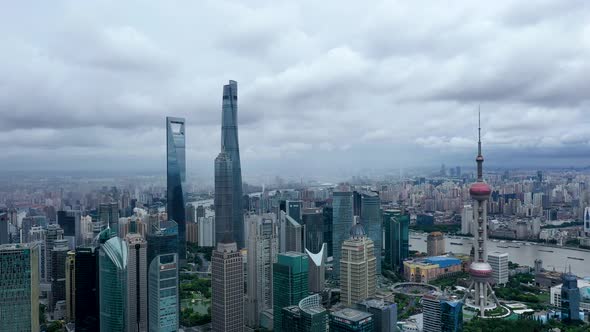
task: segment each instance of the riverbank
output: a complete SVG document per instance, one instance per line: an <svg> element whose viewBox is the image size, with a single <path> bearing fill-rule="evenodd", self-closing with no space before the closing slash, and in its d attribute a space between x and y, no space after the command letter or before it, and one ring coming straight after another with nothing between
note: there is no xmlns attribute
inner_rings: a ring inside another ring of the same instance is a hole
<svg viewBox="0 0 590 332"><path fill-rule="evenodd" d="M528 241L503 238L493 237L488 237L488 240L495 243L499 243L499 241L505 241L507 243L514 243L518 244L523 245L534 246L539 246L551 248L566 249L583 252L590 252L590 249L578 247L566 246L562 246L545 242ZM460 235L444 234L445 238L454 239L459 239L472 241L474 236ZM429 234L425 232L414 231L410 231L410 235L421 236L426 236ZM497 239L498 241L492 241Z"/></svg>

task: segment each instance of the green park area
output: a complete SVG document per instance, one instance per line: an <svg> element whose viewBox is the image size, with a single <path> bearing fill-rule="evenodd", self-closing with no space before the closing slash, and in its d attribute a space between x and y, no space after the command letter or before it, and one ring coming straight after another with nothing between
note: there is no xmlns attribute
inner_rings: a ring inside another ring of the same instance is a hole
<svg viewBox="0 0 590 332"><path fill-rule="evenodd" d="M205 324L211 322L211 314L210 310L211 300L211 279L200 278L195 275L181 274L181 280L180 289L179 289L181 301L181 313L180 317L181 325L189 327Z"/></svg>

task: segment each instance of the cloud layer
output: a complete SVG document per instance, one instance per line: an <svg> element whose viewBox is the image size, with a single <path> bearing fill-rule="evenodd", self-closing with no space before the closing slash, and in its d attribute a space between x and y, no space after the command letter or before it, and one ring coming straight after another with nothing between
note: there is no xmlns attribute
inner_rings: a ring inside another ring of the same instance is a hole
<svg viewBox="0 0 590 332"><path fill-rule="evenodd" d="M187 117L188 168L209 173L218 148L222 85L232 78L240 83L240 137L245 174L326 171L332 168L395 168L449 162L470 166L473 158L478 104L482 109L483 137L496 165L576 165L590 162L590 5L583 1L542 0L531 3L504 0L491 3L413 1L409 2L375 1L343 4L337 1L211 1L158 3L107 1L94 2L57 1L50 4L12 3L0 13L0 124L0 169L86 168L161 169L165 164L164 117L168 115Z"/></svg>

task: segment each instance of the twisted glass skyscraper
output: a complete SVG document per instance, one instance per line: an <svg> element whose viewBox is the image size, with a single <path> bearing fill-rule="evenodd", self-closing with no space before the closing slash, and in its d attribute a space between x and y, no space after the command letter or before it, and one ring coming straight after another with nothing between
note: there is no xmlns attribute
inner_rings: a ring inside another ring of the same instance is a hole
<svg viewBox="0 0 590 332"><path fill-rule="evenodd" d="M239 250L245 247L244 234L244 227L242 201L242 182L238 135L238 125L237 115L238 111L237 82L230 79L229 84L223 86L222 113L221 150L227 152L232 164L232 218L234 238Z"/></svg>
<svg viewBox="0 0 590 332"><path fill-rule="evenodd" d="M186 240L185 233L186 227L185 220L186 216L185 209L185 184L186 180L185 171L186 166L185 161L185 122L184 118L166 117L167 147L167 211L169 220L174 220L178 225L178 251L180 259L186 259Z"/></svg>

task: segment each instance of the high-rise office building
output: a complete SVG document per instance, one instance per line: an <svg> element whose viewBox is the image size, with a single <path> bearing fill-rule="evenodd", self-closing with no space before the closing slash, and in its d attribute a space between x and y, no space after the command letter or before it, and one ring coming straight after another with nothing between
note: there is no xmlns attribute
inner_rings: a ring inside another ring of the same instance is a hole
<svg viewBox="0 0 590 332"><path fill-rule="evenodd" d="M450 299L439 294L430 294L422 297L423 313L423 332L459 332L463 331L463 304L461 301L454 299Z"/></svg>
<svg viewBox="0 0 590 332"><path fill-rule="evenodd" d="M187 221L186 226L186 241L187 243L198 244L198 226L197 222Z"/></svg>
<svg viewBox="0 0 590 332"><path fill-rule="evenodd" d="M91 246L83 246L76 248L75 267L75 294L74 301L77 305L75 307L75 323L76 331L87 332L96 332L100 331L99 288L98 248Z"/></svg>
<svg viewBox="0 0 590 332"><path fill-rule="evenodd" d="M576 320L580 320L580 293L577 282L577 277L571 273L571 268L568 273L564 273L562 276L561 299L561 319L567 321Z"/></svg>
<svg viewBox="0 0 590 332"><path fill-rule="evenodd" d="M185 225L186 214L185 210L186 204L186 182L185 141L185 119L173 117L166 117L167 151L167 207L168 219L176 222L178 230L178 257L181 261L186 258L186 237L185 233L186 223Z"/></svg>
<svg viewBox="0 0 590 332"><path fill-rule="evenodd" d="M473 207L470 205L464 205L461 214L461 233L464 234L472 234L473 216Z"/></svg>
<svg viewBox="0 0 590 332"><path fill-rule="evenodd" d="M8 244L9 242L9 220L8 213L5 211L0 210L0 245L3 244Z"/></svg>
<svg viewBox="0 0 590 332"><path fill-rule="evenodd" d="M318 294L314 294L301 300L298 305L289 306L282 309L282 332L328 332L328 312L321 304L321 296Z"/></svg>
<svg viewBox="0 0 590 332"><path fill-rule="evenodd" d="M281 226L284 227L285 233L285 243L284 252L294 251L297 252L303 252L305 240L305 233L304 226L299 223L294 219L288 215L282 214L284 222L281 223Z"/></svg>
<svg viewBox="0 0 590 332"><path fill-rule="evenodd" d="M286 214L295 220L296 222L301 224L302 222L303 205L302 201L295 201L287 200L285 203Z"/></svg>
<svg viewBox="0 0 590 332"><path fill-rule="evenodd" d="M198 228L198 245L204 247L214 247L215 243L215 216L209 216L207 217L200 217L197 222Z"/></svg>
<svg viewBox="0 0 590 332"><path fill-rule="evenodd" d="M247 259L247 316L246 322L248 326L255 328L259 326L260 316L263 311L268 309L272 309L272 303L273 299L272 270L273 264L277 262L278 246L278 240L276 219L273 214L266 214L262 216L251 216L248 220L249 223L248 228L249 229Z"/></svg>
<svg viewBox="0 0 590 332"><path fill-rule="evenodd" d="M297 304L308 295L308 255L298 252L286 252L278 255L277 263L273 264L273 322L275 331L280 331L282 327L282 308Z"/></svg>
<svg viewBox="0 0 590 332"><path fill-rule="evenodd" d="M147 331L148 324L147 309L147 273L148 269L147 264L147 243L141 235L136 233L128 233L125 238L125 242L128 248L127 265L127 304L126 308L127 326L126 332L138 332Z"/></svg>
<svg viewBox="0 0 590 332"><path fill-rule="evenodd" d="M115 230L119 229L118 228L118 224L120 215L119 212L119 207L117 202L112 202L106 203L99 204L98 211L98 220L100 224L101 231L108 226Z"/></svg>
<svg viewBox="0 0 590 332"><path fill-rule="evenodd" d="M500 305L489 283L493 273L492 267L487 261L486 249L487 233L487 203L491 193L491 187L483 180L483 157L481 147L481 128L478 128L478 154L476 158L477 168L477 181L470 186L470 195L473 200L474 218L474 225L473 229L478 232L474 236L474 259L470 266L471 283L464 297L465 304L474 309L479 309L479 316L484 317L487 309L493 309Z"/></svg>
<svg viewBox="0 0 590 332"><path fill-rule="evenodd" d="M39 319L39 249L36 243L30 244L0 244L0 331L26 331L37 332L40 330Z"/></svg>
<svg viewBox="0 0 590 332"><path fill-rule="evenodd" d="M322 208L314 208L310 209L304 209L302 216L302 223L305 228L305 245L304 247L312 252L319 252L321 249L324 242L324 221L322 212Z"/></svg>
<svg viewBox="0 0 590 332"><path fill-rule="evenodd" d="M305 248L305 250L309 258L308 288L310 292L319 293L324 290L325 278L325 268L327 260L327 253L326 244L324 243L321 248L316 254Z"/></svg>
<svg viewBox="0 0 590 332"><path fill-rule="evenodd" d="M368 238L361 224L357 224L350 229L350 238L343 243L341 248L340 273L341 302L350 305L362 301L375 295L376 287L376 260L374 252L374 245L372 240Z"/></svg>
<svg viewBox="0 0 590 332"><path fill-rule="evenodd" d="M244 328L244 306L243 265L242 258L238 250L235 242L226 243L222 241L217 243L217 248L213 251L212 258L212 302L211 306L212 318L212 332L242 332Z"/></svg>
<svg viewBox="0 0 590 332"><path fill-rule="evenodd" d="M333 257L333 207L329 206L324 206L322 212L324 224L324 238L323 242L327 245L327 257Z"/></svg>
<svg viewBox="0 0 590 332"><path fill-rule="evenodd" d="M51 289L49 306L52 310L55 306L56 302L65 300L66 290L66 279L65 266L67 254L69 250L68 245L68 241L64 239L55 240L53 248L51 252L51 260L52 264L51 273Z"/></svg>
<svg viewBox="0 0 590 332"><path fill-rule="evenodd" d="M44 248L45 264L45 271L44 280L51 282L52 268L52 251L56 240L60 240L63 239L63 229L60 228L59 225L51 224L47 226L45 234Z"/></svg>
<svg viewBox="0 0 590 332"><path fill-rule="evenodd" d="M128 250L127 246L121 238L117 237L115 233L108 227L100 233L99 238L100 245L99 256L99 293L100 331L125 331L126 327L127 285L127 260Z"/></svg>
<svg viewBox="0 0 590 332"><path fill-rule="evenodd" d="M370 313L348 308L347 308L331 312L329 316L329 331L332 332L374 332L374 321L373 317Z"/></svg>
<svg viewBox="0 0 590 332"><path fill-rule="evenodd" d="M583 229L584 227L584 233L586 236L590 236L590 207L586 207L584 210L584 224Z"/></svg>
<svg viewBox="0 0 590 332"><path fill-rule="evenodd" d="M340 268L339 266L341 257L341 250L343 242L349 237L349 232L353 224L353 206L352 193L347 186L341 186L338 190L333 192L333 242L333 277L337 279L339 278Z"/></svg>
<svg viewBox="0 0 590 332"><path fill-rule="evenodd" d="M148 249L147 247L148 279L148 327L150 332L163 331L177 331L179 326L179 286L178 273L179 267L178 248L179 244L178 240L179 236L177 223L171 220L167 221L161 221L155 225L147 235Z"/></svg>
<svg viewBox="0 0 590 332"><path fill-rule="evenodd" d="M75 322L75 310L76 306L75 297L75 284L76 280L75 275L75 259L76 255L75 251L68 251L67 254L65 266L65 274L66 278L65 282L66 294L66 322Z"/></svg>
<svg viewBox="0 0 590 332"><path fill-rule="evenodd" d="M409 215L403 213L399 210L386 210L383 212L385 228L385 259L389 266L395 271L401 271L403 268L403 261L409 257L409 226L410 220Z"/></svg>
<svg viewBox="0 0 590 332"><path fill-rule="evenodd" d="M215 160L215 190L214 194L215 218L215 241L218 243L223 240L223 236L231 226L232 232L235 231L233 223L234 213L233 214L234 204L233 197L234 193L233 186L233 174L232 170L233 164L228 153L224 151L221 151ZM234 238L238 234L233 233L230 237Z"/></svg>
<svg viewBox="0 0 590 332"><path fill-rule="evenodd" d="M69 210L70 211L57 211L57 221L58 225L62 228L64 232L63 236L68 240L71 250L82 243L81 220L81 212Z"/></svg>
<svg viewBox="0 0 590 332"><path fill-rule="evenodd" d="M508 260L509 258L508 253L497 252L493 252L488 254L488 261L493 270L492 277L494 279L495 283L500 285L504 285L508 282L509 278Z"/></svg>
<svg viewBox="0 0 590 332"><path fill-rule="evenodd" d="M430 256L437 256L442 255L445 253L445 249L444 236L441 232L431 232L427 237L427 255Z"/></svg>
<svg viewBox="0 0 590 332"><path fill-rule="evenodd" d="M232 213L233 231L235 235L234 239L239 249L245 248L244 233L244 226L242 192L242 180L238 133L238 89L236 81L230 80L228 84L223 86L222 113L221 150L228 154L232 164L231 170L232 174Z"/></svg>
<svg viewBox="0 0 590 332"><path fill-rule="evenodd" d="M361 221L367 233L367 236L374 242L374 253L376 260L376 268L377 274L381 274L381 257L383 237L383 228L382 215L380 205L380 198L378 194L373 192L361 192Z"/></svg>
<svg viewBox="0 0 590 332"><path fill-rule="evenodd" d="M388 302L382 299L369 299L357 304L357 309L363 311L367 312L373 315L374 325L374 331L383 332L397 332L397 304L392 302Z"/></svg>

